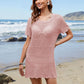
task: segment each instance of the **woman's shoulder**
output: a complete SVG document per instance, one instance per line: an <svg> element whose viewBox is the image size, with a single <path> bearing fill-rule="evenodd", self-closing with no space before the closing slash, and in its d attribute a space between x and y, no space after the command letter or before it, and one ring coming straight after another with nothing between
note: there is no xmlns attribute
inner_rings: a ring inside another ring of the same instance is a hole
<svg viewBox="0 0 84 84"><path fill-rule="evenodd" d="M65 18L62 16L62 15L54 13L55 17L59 19L60 20Z"/></svg>
<svg viewBox="0 0 84 84"><path fill-rule="evenodd" d="M59 17L64 17L61 15L56 13L52 13L56 16Z"/></svg>

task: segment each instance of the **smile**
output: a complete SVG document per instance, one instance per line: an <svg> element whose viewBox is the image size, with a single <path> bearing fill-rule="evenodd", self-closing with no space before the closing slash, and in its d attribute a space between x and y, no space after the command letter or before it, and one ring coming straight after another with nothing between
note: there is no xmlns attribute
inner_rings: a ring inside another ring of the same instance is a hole
<svg viewBox="0 0 84 84"><path fill-rule="evenodd" d="M40 4L37 4L37 6L41 6L43 4L38 3Z"/></svg>

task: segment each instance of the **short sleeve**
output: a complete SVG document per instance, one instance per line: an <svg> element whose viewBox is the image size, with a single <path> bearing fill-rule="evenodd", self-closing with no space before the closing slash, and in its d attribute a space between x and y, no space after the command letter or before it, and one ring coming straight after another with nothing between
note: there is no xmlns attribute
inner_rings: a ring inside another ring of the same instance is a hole
<svg viewBox="0 0 84 84"><path fill-rule="evenodd" d="M63 17L63 16L60 15L60 20L59 29L59 33L63 33L63 34L69 30L67 29L71 29L70 28L66 22L65 21Z"/></svg>
<svg viewBox="0 0 84 84"><path fill-rule="evenodd" d="M31 36L31 18L29 18L27 22L26 30L25 31L25 35L29 36L30 38Z"/></svg>

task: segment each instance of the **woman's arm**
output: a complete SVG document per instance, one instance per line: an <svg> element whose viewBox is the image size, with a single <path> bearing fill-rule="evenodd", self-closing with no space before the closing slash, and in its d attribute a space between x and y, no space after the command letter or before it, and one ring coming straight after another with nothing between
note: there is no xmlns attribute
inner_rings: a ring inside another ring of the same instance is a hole
<svg viewBox="0 0 84 84"><path fill-rule="evenodd" d="M28 47L31 40L31 39L28 35L27 38L24 44L22 51L21 59L20 59L19 63L23 63L24 60L26 56L26 52L27 48Z"/></svg>
<svg viewBox="0 0 84 84"><path fill-rule="evenodd" d="M68 29L67 33L66 31L67 36L62 39L60 39L60 40L56 42L55 47L58 45L63 43L71 39L73 36L71 29Z"/></svg>

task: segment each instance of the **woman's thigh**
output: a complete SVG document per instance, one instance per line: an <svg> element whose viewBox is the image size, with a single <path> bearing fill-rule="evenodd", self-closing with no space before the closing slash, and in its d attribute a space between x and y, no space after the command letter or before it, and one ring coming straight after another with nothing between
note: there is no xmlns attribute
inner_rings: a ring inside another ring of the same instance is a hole
<svg viewBox="0 0 84 84"><path fill-rule="evenodd" d="M45 78L47 84L57 84L57 79L55 78Z"/></svg>
<svg viewBox="0 0 84 84"><path fill-rule="evenodd" d="M40 78L30 78L30 79L32 83L33 84L42 84L42 79Z"/></svg>

